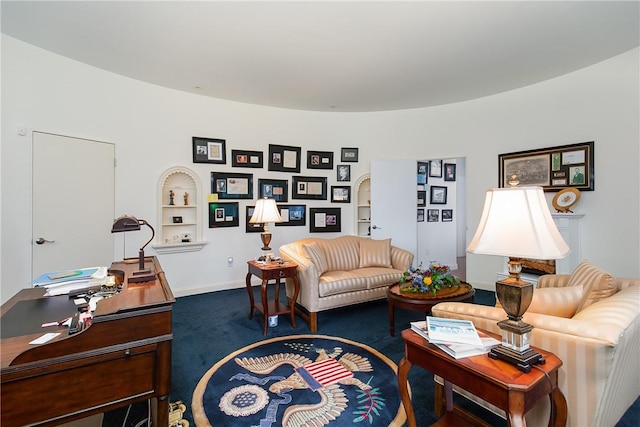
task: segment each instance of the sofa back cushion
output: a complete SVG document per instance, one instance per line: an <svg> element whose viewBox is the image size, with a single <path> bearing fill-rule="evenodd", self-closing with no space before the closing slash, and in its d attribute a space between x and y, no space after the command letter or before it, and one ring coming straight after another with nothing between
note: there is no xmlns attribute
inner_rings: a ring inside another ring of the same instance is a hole
<svg viewBox="0 0 640 427"><path fill-rule="evenodd" d="M310 242L302 245L304 251L306 255L315 266L317 271L318 276L322 275L323 273L327 271L327 261L323 250L319 246L317 242Z"/></svg>
<svg viewBox="0 0 640 427"><path fill-rule="evenodd" d="M348 271L357 269L359 265L359 241L364 239L355 236L342 236L332 239L316 239L317 243L324 253L327 263L327 271Z"/></svg>
<svg viewBox="0 0 640 427"><path fill-rule="evenodd" d="M359 268L376 267L381 267L392 268L391 255L391 238L382 240L366 239L360 240L359 251Z"/></svg>
<svg viewBox="0 0 640 427"><path fill-rule="evenodd" d="M583 297L577 309L577 313L590 305L596 302L614 295L617 291L612 275L600 268L593 265L587 261L582 261L572 273L567 284L568 287L580 285L583 285Z"/></svg>
<svg viewBox="0 0 640 427"><path fill-rule="evenodd" d="M570 318L576 313L578 307L582 300L583 294L583 287L580 285L571 287L553 288L538 288L534 289L532 300L527 312L542 314L559 317ZM495 307L502 307L499 300L496 300Z"/></svg>

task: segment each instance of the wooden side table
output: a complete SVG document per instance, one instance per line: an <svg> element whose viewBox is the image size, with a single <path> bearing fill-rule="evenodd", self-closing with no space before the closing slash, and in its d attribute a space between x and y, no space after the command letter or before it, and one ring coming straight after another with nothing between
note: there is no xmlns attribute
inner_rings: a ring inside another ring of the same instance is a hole
<svg viewBox="0 0 640 427"><path fill-rule="evenodd" d="M250 301L250 308L249 319L253 317L255 307L263 314L264 328L263 334L267 335L268 325L268 317L281 314L290 314L292 326L296 328L295 319L295 303L298 297L300 285L297 273L297 265L291 262L275 263L263 263L251 260L247 262L248 266L248 272L245 280L246 286ZM291 278L294 284L294 296L291 301L289 306L281 304L279 300L279 292L282 279ZM251 277L253 274L261 279L261 305L255 306L251 283ZM267 286L272 279L275 286L275 297L272 301L268 299Z"/></svg>
<svg viewBox="0 0 640 427"><path fill-rule="evenodd" d="M461 418L458 413L454 413L452 398L452 383L481 398L506 412L508 424L512 427L521 427L526 426L524 415L541 398L550 397L553 409L550 415L549 426L565 427L567 419L567 406L565 398L558 386L558 370L563 362L552 353L536 348L546 360L545 364L537 366L543 370L534 369L526 375L515 366L503 361L491 359L486 354L459 359L453 358L408 328L401 333L405 344L405 355L399 364L398 375L399 389L410 427L416 427L415 417L408 390L407 377L412 364L420 366L434 374L441 376L445 381L446 406L447 412L435 425L440 426L469 425L468 419Z"/></svg>

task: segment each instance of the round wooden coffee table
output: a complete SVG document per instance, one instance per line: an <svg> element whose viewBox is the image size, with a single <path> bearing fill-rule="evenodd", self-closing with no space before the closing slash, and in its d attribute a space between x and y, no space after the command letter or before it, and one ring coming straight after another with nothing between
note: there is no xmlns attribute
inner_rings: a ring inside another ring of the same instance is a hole
<svg viewBox="0 0 640 427"><path fill-rule="evenodd" d="M431 314L431 310L433 306L441 302L474 302L475 291L469 283L461 282L457 287L440 289L435 297L432 293L422 294L409 294L400 292L400 284L398 283L392 285L387 288L387 294L388 308L390 327L390 335L394 337L395 331L395 318L394 311L395 307L403 309L424 312L426 316Z"/></svg>

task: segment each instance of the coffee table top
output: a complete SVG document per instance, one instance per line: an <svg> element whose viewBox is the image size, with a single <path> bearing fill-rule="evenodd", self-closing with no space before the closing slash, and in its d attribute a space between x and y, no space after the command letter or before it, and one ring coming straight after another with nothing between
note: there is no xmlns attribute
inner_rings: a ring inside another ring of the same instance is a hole
<svg viewBox="0 0 640 427"><path fill-rule="evenodd" d="M409 302L410 301L416 304L434 304L438 302L466 300L476 293L471 285L465 282L461 282L460 284L451 288L446 288L440 289L436 295L432 293L417 294L415 293L400 293L400 283L389 286L387 290L387 298L397 301Z"/></svg>

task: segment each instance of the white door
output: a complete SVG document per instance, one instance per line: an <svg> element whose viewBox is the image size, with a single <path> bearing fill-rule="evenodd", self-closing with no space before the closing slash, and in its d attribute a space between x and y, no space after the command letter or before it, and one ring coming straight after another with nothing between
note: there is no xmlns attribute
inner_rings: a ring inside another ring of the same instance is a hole
<svg viewBox="0 0 640 427"><path fill-rule="evenodd" d="M392 238L392 245L408 250L417 256L417 160L383 160L371 162L371 238L376 239Z"/></svg>
<svg viewBox="0 0 640 427"><path fill-rule="evenodd" d="M45 272L103 265L109 266L113 260L113 238L110 232L114 220L115 152L114 144L38 132L34 132L33 136L32 249L32 279Z"/></svg>

